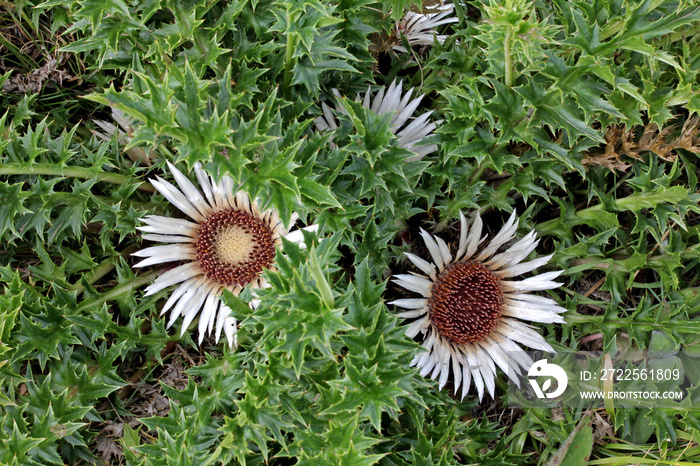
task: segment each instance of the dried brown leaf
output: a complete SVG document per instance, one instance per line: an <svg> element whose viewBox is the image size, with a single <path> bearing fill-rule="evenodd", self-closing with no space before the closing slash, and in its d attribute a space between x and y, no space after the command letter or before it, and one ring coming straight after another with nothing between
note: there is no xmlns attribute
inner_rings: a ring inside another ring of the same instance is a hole
<svg viewBox="0 0 700 466"><path fill-rule="evenodd" d="M65 60L65 56L61 56L57 59L51 56L47 56L43 66L29 73L16 74L4 83L2 87L3 92L33 93L40 92L45 83L49 82L62 88L63 81L75 78L64 69L58 69Z"/></svg>
<svg viewBox="0 0 700 466"><path fill-rule="evenodd" d="M95 445L95 450L99 452L101 459L108 464L112 458L120 459L123 455L123 451L119 441L123 434L123 423L119 422L109 422L106 425L98 435L98 438Z"/></svg>
<svg viewBox="0 0 700 466"><path fill-rule="evenodd" d="M612 171L627 171L631 165L622 160L623 155L637 160L641 159L642 153L651 152L665 161L673 162L678 158L677 150L682 149L696 154L700 153L700 118L696 114L686 120L680 133L673 137L677 132L677 125L670 125L660 130L656 124L650 123L641 128L635 126L628 131L624 126L612 125L606 130L604 151L586 155L581 163L585 165L594 165L603 166Z"/></svg>

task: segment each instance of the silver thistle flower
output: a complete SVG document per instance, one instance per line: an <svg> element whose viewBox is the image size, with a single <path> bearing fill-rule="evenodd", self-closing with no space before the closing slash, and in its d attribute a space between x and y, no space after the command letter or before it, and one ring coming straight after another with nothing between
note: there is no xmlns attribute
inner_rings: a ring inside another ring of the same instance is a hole
<svg viewBox="0 0 700 466"><path fill-rule="evenodd" d="M237 296L245 287L262 288L269 286L261 275L264 269L275 270L274 263L276 248L282 246L281 237L301 245L303 238L301 230L289 232L274 209L261 211L257 201L252 199L243 191L233 192L233 180L225 175L218 183L197 164L194 170L202 192L172 164L167 163L180 189L160 177L151 181L155 189L192 220L151 215L141 219L147 225L138 227L144 239L168 244L145 248L132 255L145 258L134 267L142 267L171 262L184 262L159 276L146 290L146 297L173 285L179 284L162 308L161 315L171 309L168 328L179 318L183 317L181 337L195 317L199 316L199 343L214 330L217 343L223 331L231 348L236 344L236 319L229 315L232 310L218 299L225 289ZM304 229L315 231L319 226L313 225ZM259 301L253 299L251 306L256 307ZM297 215L293 214L292 225L296 222Z"/></svg>
<svg viewBox="0 0 700 466"><path fill-rule="evenodd" d="M111 107L112 117L116 124L101 120L92 120L104 132L96 131L92 131L98 139L105 141L109 141L116 136L118 144L122 146L128 145L135 130L134 119L128 116L122 111L116 108ZM147 166L151 166L155 155L152 151L148 151L139 147L133 147L125 151L127 155L133 162L139 162Z"/></svg>
<svg viewBox="0 0 700 466"><path fill-rule="evenodd" d="M498 365L516 384L522 368L526 370L534 363L518 344L538 350L553 352L552 348L534 328L521 321L545 323L564 323L561 314L567 311L550 298L528 294L530 292L557 288L560 284L553 281L562 271L548 272L517 281L512 279L546 264L553 255L522 262L537 247L536 233L532 231L503 252L497 253L498 249L512 239L518 226L515 212L496 236L479 251L479 246L486 238L481 237L483 223L478 212L468 228L466 217L460 213L461 231L458 249L454 257L445 241L421 229L421 236L432 258L432 263L411 253L406 253L407 258L424 274L396 274L393 281L407 290L421 294L421 298L396 300L390 303L407 310L398 315L403 318L415 320L406 328L406 335L412 338L421 333L426 351L416 356L411 365L421 369L420 374L439 381L439 388L443 389L451 374L456 395L461 384L461 398L467 394L473 381L481 401L485 389L494 398L496 369Z"/></svg>
<svg viewBox="0 0 700 466"><path fill-rule="evenodd" d="M441 44L445 42L447 35L438 34L433 30L441 25L458 22L459 19L451 16L454 11L454 4L446 4L444 5L437 5L427 8L436 12L432 13L418 13L410 11L406 13L402 19L397 23L396 28L397 33L406 37L409 45L433 45L436 39ZM406 53L407 49L399 43L393 46L394 50L399 52Z"/></svg>
<svg viewBox="0 0 700 466"><path fill-rule="evenodd" d="M426 112L417 117L411 118L425 95L419 95L412 99L414 88L409 89L404 95L402 91L402 81L393 81L388 88L384 87L380 88L373 99L370 86L362 98L362 106L379 115L387 113L393 113L390 123L392 127L392 132L398 137L398 141L401 146L415 153L415 156L408 157L406 161L419 160L437 149L437 144L426 144L422 141L432 134L436 127L442 120L432 122L428 120L433 111ZM325 103L321 103L324 115L316 118L315 123L318 131L333 130L338 129L338 123L331 108ZM336 112L346 113L342 106L336 106ZM341 97L337 90L333 90L334 94L338 97ZM359 94L355 100L360 100Z"/></svg>

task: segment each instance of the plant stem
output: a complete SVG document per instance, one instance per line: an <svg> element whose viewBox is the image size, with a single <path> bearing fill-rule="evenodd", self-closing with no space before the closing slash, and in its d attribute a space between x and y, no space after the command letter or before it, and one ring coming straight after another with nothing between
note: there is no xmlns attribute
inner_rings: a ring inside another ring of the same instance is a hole
<svg viewBox="0 0 700 466"><path fill-rule="evenodd" d="M106 302L132 290L133 289L150 282L155 278L157 272L153 271L144 275L138 276L133 280L119 285L93 299L82 302L76 311L81 311L88 308L94 308L101 305Z"/></svg>
<svg viewBox="0 0 700 466"><path fill-rule="evenodd" d="M509 27L505 35L504 45L504 56L505 78L505 85L507 88L511 88L514 80L513 75L513 60L511 52L512 31Z"/></svg>
<svg viewBox="0 0 700 466"><path fill-rule="evenodd" d="M94 179L114 184L125 184L134 181L133 178L116 173L102 172L96 173L91 169L80 167L57 167L56 165L39 163L30 165L14 163L5 163L0 168L0 175L45 175L70 177L84 179ZM138 189L143 191L154 192L154 188L149 184L140 181Z"/></svg>
<svg viewBox="0 0 700 466"><path fill-rule="evenodd" d="M487 167L487 164L482 162L479 165L470 176L469 179L468 183L470 184L474 182L474 180L479 179Z"/></svg>
<svg viewBox="0 0 700 466"><path fill-rule="evenodd" d="M287 36L287 41L285 55L284 85L283 93L287 94L291 85L293 68L296 62L296 60L293 56L297 43L297 36L291 34Z"/></svg>
<svg viewBox="0 0 700 466"><path fill-rule="evenodd" d="M664 191L649 193L641 193L614 200L611 204L605 211L609 213L625 211L637 211L643 209L650 209L662 202L670 202L677 203L687 197L687 193L683 187L675 186ZM538 224L536 228L540 234L548 234L554 232L560 224L560 222L565 222L566 226L570 227L584 223L591 220L594 214L605 210L602 203L576 211L573 218L562 220L558 218L552 219Z"/></svg>
<svg viewBox="0 0 700 466"><path fill-rule="evenodd" d="M92 285L98 280L106 275L116 267L113 261L112 263L113 258L109 258L103 262L98 266L92 270L86 278L89 284ZM69 288L76 291L76 295L79 296L85 289L84 285L79 282Z"/></svg>
<svg viewBox="0 0 700 466"><path fill-rule="evenodd" d="M584 315L573 313L567 313L566 318L567 324L578 323L593 323L602 324L605 320L603 316Z"/></svg>
<svg viewBox="0 0 700 466"><path fill-rule="evenodd" d="M109 257L91 271L85 278L91 286L92 285L113 270L116 266L116 262L119 256L114 257ZM78 297L84 291L85 287L79 281L68 289L76 291ZM139 248L135 246L132 246L121 252L121 257L127 257Z"/></svg>

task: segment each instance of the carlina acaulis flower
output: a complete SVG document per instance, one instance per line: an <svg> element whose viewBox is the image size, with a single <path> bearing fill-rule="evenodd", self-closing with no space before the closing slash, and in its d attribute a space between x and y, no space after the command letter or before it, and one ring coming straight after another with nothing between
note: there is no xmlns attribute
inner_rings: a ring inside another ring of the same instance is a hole
<svg viewBox="0 0 700 466"><path fill-rule="evenodd" d="M269 286L262 276L263 269L275 270L274 264L276 251L282 244L282 237L298 244L304 244L301 230L289 231L283 224L277 212L272 209L261 211L258 202L250 199L244 191L233 192L233 180L225 175L217 182L204 171L199 164L195 164L195 173L202 192L176 167L167 163L180 190L159 176L150 182L168 200L192 220L151 215L141 219L147 225L138 227L144 239L168 244L145 248L132 255L146 258L134 267L142 267L170 262L181 263L163 273L146 290L146 297L175 284L179 284L162 308L161 315L171 310L168 328L182 315L181 337L195 318L199 315L199 345L214 329L217 343L223 331L231 348L236 344L236 319L230 315L231 309L219 300L224 289L237 296L246 286L255 289ZM317 224L303 229L317 231ZM260 301L253 299L251 306L256 307ZM293 213L291 224L299 217Z"/></svg>
<svg viewBox="0 0 700 466"><path fill-rule="evenodd" d="M425 351L415 357L411 365L420 368L420 374L439 381L439 388L443 389L451 375L456 396L461 385L461 399L467 394L473 381L481 401L485 389L494 398L496 366L518 385L522 367L526 372L534 362L520 345L537 350L555 352L537 330L526 322L547 323L565 323L561 314L567 311L550 298L528 293L556 288L561 285L554 281L563 271L547 272L520 280L515 279L547 263L552 255L523 262L535 249L539 241L535 239L536 234L533 230L502 252L498 252L500 248L513 239L519 223L514 212L500 231L482 248L486 237L482 237L483 222L477 211L470 226L460 211L460 238L458 248L454 257L445 241L421 229L421 236L432 258L432 263L411 253L404 254L423 273L395 274L393 281L407 290L421 294L420 298L400 299L389 303L408 310L397 314L402 318L415 320L406 328L406 335L413 338L420 334Z"/></svg>
<svg viewBox="0 0 700 466"><path fill-rule="evenodd" d="M111 108L112 117L115 123L99 120L93 120L94 123L101 128L103 132L95 130L93 132L97 138L103 141L110 141L116 134L116 139L119 145L126 146L131 142L132 136L136 129L136 124L135 120L127 115L122 111L114 107ZM135 162L138 162L147 166L151 166L155 157L154 151L147 151L139 147L133 147L125 151L128 157Z"/></svg>
<svg viewBox="0 0 700 466"><path fill-rule="evenodd" d="M414 118L413 114L418 108L424 96L419 94L413 95L414 87L403 93L402 81L397 82L394 80L388 87L382 86L373 97L370 85L362 98L362 107L370 110L377 115L392 114L390 122L392 133L396 135L399 145L415 154L404 159L408 162L419 160L438 149L436 144L429 144L424 140L432 135L437 126L443 120L431 121L432 111L427 111ZM333 111L326 103L322 103L323 116L317 117L314 121L318 131L334 130L338 128L338 123ZM341 113L346 113L342 106L338 105L334 110ZM336 97L340 99L340 94L335 88L333 92ZM360 100L360 94L355 99Z"/></svg>
<svg viewBox="0 0 700 466"><path fill-rule="evenodd" d="M396 24L396 30L399 36L404 35L409 45L433 45L436 40L442 45L448 36L436 33L435 29L439 26L446 24L458 22L458 18L451 16L454 11L454 5L450 3L442 5L440 4L426 7L426 12L420 13L408 11L400 21ZM406 53L406 49L399 41L392 47L396 51Z"/></svg>

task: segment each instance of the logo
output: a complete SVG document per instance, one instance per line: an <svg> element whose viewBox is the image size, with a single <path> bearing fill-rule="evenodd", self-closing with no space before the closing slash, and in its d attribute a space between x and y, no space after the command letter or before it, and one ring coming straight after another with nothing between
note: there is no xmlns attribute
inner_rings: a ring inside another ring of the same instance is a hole
<svg viewBox="0 0 700 466"><path fill-rule="evenodd" d="M568 384L568 378L566 372L558 364L548 363L546 359L541 359L533 364L528 371L529 382L536 394L538 398L542 399L547 398L554 398L560 396L565 390ZM553 378L557 383L557 388L552 393L548 392L552 384ZM541 387L536 379L542 377L547 377Z"/></svg>

